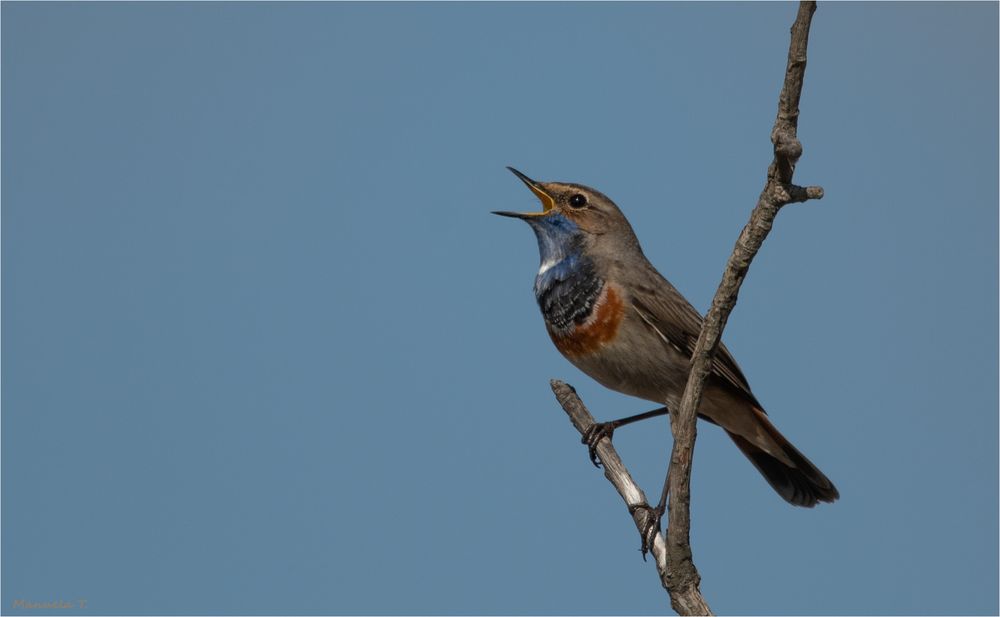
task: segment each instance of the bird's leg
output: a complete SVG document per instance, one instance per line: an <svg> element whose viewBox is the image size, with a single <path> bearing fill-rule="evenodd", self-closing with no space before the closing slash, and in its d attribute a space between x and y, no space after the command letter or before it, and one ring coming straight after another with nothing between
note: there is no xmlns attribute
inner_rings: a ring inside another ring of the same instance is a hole
<svg viewBox="0 0 1000 617"><path fill-rule="evenodd" d="M644 560L646 559L646 554L652 552L656 536L661 532L661 522L666 510L666 505L669 493L669 482L665 481L660 500L656 507L652 507L644 503L643 504L629 507L629 512L634 516L635 512L639 510L645 510L648 514L641 532L641 545L640 549Z"/></svg>
<svg viewBox="0 0 1000 617"><path fill-rule="evenodd" d="M644 530L642 551L644 559L646 552L651 552L653 548L653 542L657 533L661 531L661 522L666 510L666 506L669 495L669 470L665 477L660 499L656 507L652 509L650 524L648 529Z"/></svg>
<svg viewBox="0 0 1000 617"><path fill-rule="evenodd" d="M661 520L665 509L659 505L655 508L645 504L629 507L629 512L634 516L635 512L641 509L647 511L648 515L641 533L641 546L640 548L644 562L646 558L646 554L652 552L656 536L660 533Z"/></svg>
<svg viewBox="0 0 1000 617"><path fill-rule="evenodd" d="M590 458L595 467L600 467L598 456L596 452L596 448L601 439L606 438L611 439L615 430L620 427L653 417L667 415L669 411L666 406L647 412L607 422L593 424L584 432L581 442L587 445Z"/></svg>
<svg viewBox="0 0 1000 617"><path fill-rule="evenodd" d="M669 409L665 406L647 412L607 422L593 424L586 430L581 440L587 446L592 463L596 466L601 466L595 449L601 440L606 437L610 440L616 428L643 420L669 414ZM645 526L641 533L641 549L644 561L647 553L652 552L656 535L660 532L662 518L665 513L669 490L668 476L665 480L660 499L655 508L644 504L639 506L630 507L630 513L634 514L635 510L642 509L646 510L650 513Z"/></svg>
<svg viewBox="0 0 1000 617"><path fill-rule="evenodd" d="M637 506L639 508L648 510L650 515L646 526L641 533L641 549L644 561L647 553L651 553L656 535L661 531L661 525L662 519L666 511L666 507L669 496L670 480L669 468L668 468L658 504L654 508L647 505Z"/></svg>

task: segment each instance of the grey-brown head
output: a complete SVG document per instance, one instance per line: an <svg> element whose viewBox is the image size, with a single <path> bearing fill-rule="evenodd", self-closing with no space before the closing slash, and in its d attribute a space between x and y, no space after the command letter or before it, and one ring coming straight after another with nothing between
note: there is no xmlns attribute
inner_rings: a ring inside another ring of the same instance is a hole
<svg viewBox="0 0 1000 617"><path fill-rule="evenodd" d="M577 245L587 256L618 261L626 259L636 252L641 256L639 245L631 225L613 201L599 191L579 184L556 182L540 182L533 180L512 167L508 167L540 200L543 208L541 212L520 213L503 211L495 214L523 219L530 224L538 237L542 263L570 250L570 245Z"/></svg>

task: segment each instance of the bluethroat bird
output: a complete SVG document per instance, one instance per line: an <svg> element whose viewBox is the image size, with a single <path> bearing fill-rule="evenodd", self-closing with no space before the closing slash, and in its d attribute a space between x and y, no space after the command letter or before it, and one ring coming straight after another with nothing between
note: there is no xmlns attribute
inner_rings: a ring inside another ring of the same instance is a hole
<svg viewBox="0 0 1000 617"><path fill-rule="evenodd" d="M600 430L590 435L591 459L596 463L594 448L602 436L610 436L616 427L678 408L689 372L689 362L703 322L698 312L648 261L628 220L609 198L593 189L577 184L534 181L515 169L509 168L542 202L542 212L498 212L494 214L522 219L530 225L537 237L541 263L533 288L548 332L557 349L575 366L607 388L667 406L647 413L599 425ZM840 496L833 483L777 430L750 389L747 379L726 347L720 343L698 412L699 417L721 427L780 496L796 506L812 507L818 502L833 502Z"/></svg>

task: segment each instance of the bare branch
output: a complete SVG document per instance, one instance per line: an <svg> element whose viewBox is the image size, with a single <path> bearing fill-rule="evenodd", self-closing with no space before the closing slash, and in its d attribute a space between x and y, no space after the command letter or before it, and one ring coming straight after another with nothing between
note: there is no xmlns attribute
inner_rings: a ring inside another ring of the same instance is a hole
<svg viewBox="0 0 1000 617"><path fill-rule="evenodd" d="M803 149L797 138L798 107L806 64L806 52L810 23L817 4L813 1L802 1L799 6L798 14L792 28L785 79L779 100L777 118L771 134L775 157L769 168L767 181L748 222L739 236L711 305L692 356L691 369L679 409L670 417L674 440L667 482L670 496L667 535L667 581L674 609L683 615L686 608L675 601L675 594L697 589L701 579L692 560L690 544L690 474L696 431L696 414L719 341L751 262L771 229L779 209L786 204L823 196L823 190L818 187L801 188L791 184L795 165Z"/></svg>
<svg viewBox="0 0 1000 617"><path fill-rule="evenodd" d="M599 442L596 449L605 472L605 476L613 485L628 507L640 535L644 534L653 523L650 506L642 489L636 484L622 462L610 440L605 438ZM554 394L576 429L583 435L594 425L595 421L573 387L559 380L552 379L550 385ZM666 553L662 536L658 533L653 546L652 553L662 580L666 571Z"/></svg>
<svg viewBox="0 0 1000 617"><path fill-rule="evenodd" d="M621 460L610 439L605 438L599 442L596 449L605 472L605 476L624 500L640 535L645 543L645 536L655 523L652 517L651 509L643 491L635 482ZM672 604L680 615L712 615L710 609L696 586L687 589L674 591L668 585L667 553L663 535L657 532L653 538L650 550L655 562L661 583L671 596ZM559 380L553 380L549 382L558 401L579 433L584 436L595 421L573 387Z"/></svg>
<svg viewBox="0 0 1000 617"><path fill-rule="evenodd" d="M661 582L670 595L672 608L682 615L712 615L699 589L700 576L693 562L690 544L690 478L693 449L696 436L696 413L717 346L751 262L771 229L778 212L784 205L823 198L823 188L814 186L802 187L791 184L795 166L803 149L797 137L798 107L804 76L809 29L816 1L801 1L792 30L785 78L779 101L777 117L771 135L775 156L768 170L767 181L747 224L740 233L702 327L691 361L691 369L679 409L671 412L671 427L674 438L666 484L670 494L667 538L656 532L651 545ZM598 443L596 450L605 469L605 475L625 501L642 537L650 529L651 515L645 495L628 473L609 439L605 438ZM572 387L558 380L552 380L551 385L556 397L578 431L584 435L595 421Z"/></svg>

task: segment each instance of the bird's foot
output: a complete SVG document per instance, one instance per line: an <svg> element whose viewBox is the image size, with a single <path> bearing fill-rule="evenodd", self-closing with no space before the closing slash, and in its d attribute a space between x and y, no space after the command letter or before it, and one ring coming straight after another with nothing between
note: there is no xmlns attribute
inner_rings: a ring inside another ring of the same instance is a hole
<svg viewBox="0 0 1000 617"><path fill-rule="evenodd" d="M646 554L652 552L655 540L661 529L661 521L665 511L664 507L652 507L646 504L643 504L629 507L629 512L634 516L635 512L639 510L644 510L648 513L641 531L641 546L640 548L644 562L646 559Z"/></svg>
<svg viewBox="0 0 1000 617"><path fill-rule="evenodd" d="M587 446L590 459L592 463L596 468L601 466L596 449L600 441L604 438L611 440L616 426L612 421L605 423L594 423L586 430L582 437L581 442Z"/></svg>

